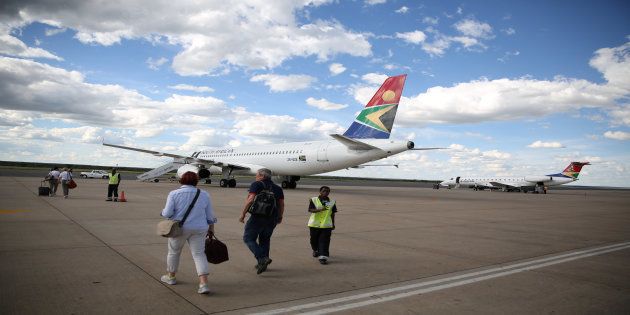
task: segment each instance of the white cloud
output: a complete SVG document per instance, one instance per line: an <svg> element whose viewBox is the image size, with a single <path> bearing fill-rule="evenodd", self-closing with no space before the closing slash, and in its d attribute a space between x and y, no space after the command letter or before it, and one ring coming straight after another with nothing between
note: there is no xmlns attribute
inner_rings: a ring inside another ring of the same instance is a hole
<svg viewBox="0 0 630 315"><path fill-rule="evenodd" d="M301 120L295 118L287 115L265 115L257 113L249 113L247 116L240 119L234 124L234 132L239 135L251 139L257 144L274 143L282 141L302 141L327 138L329 134L344 132L344 129L339 124L309 118Z"/></svg>
<svg viewBox="0 0 630 315"><path fill-rule="evenodd" d="M419 44L425 41L426 37L425 33L421 31L417 30L414 30L416 31L401 33L396 33L396 38L400 38L409 43L415 44Z"/></svg>
<svg viewBox="0 0 630 315"><path fill-rule="evenodd" d="M410 98L402 97L397 122L406 126L417 126L427 123L476 123L486 121L503 121L534 117L542 117L550 114L569 111L585 107L608 107L613 106L615 100L623 96L619 91L604 85L599 85L583 80L573 80L560 78L550 81L523 78L515 79L480 80L458 84L452 87L430 87L426 92Z"/></svg>
<svg viewBox="0 0 630 315"><path fill-rule="evenodd" d="M626 94L630 89L630 42L628 42L619 47L609 48L602 48L596 51L594 57L590 60L589 64L594 68L601 72L606 80L611 84L626 91Z"/></svg>
<svg viewBox="0 0 630 315"><path fill-rule="evenodd" d="M610 115L612 119L611 123L616 126L621 125L630 126L630 106L628 105L624 105L617 107L610 110L609 115Z"/></svg>
<svg viewBox="0 0 630 315"><path fill-rule="evenodd" d="M206 86L196 86L185 84L180 84L172 86L168 86L170 89L181 90L198 92L199 93L214 92L214 89L211 88Z"/></svg>
<svg viewBox="0 0 630 315"><path fill-rule="evenodd" d="M439 19L435 17L424 17L422 21L423 23L433 25L437 25L439 21Z"/></svg>
<svg viewBox="0 0 630 315"><path fill-rule="evenodd" d="M340 104L333 103L325 99L316 99L312 97L309 97L306 101L306 103L310 106L315 107L319 109L328 111L333 110L339 110L348 107L348 105Z"/></svg>
<svg viewBox="0 0 630 315"><path fill-rule="evenodd" d="M488 39L493 37L492 28L489 24L477 21L473 19L465 19L458 22L453 25L456 29L464 35L472 37L479 38Z"/></svg>
<svg viewBox="0 0 630 315"><path fill-rule="evenodd" d="M314 7L329 4L333 0L299 1L250 1L228 0L219 2L213 1L179 1L176 6L167 1L151 2L151 10L137 10L138 5L127 5L118 1L100 2L71 0L61 3L39 2L13 2L13 12L22 12L11 17L10 26L17 27L39 22L59 28L68 28L76 31L75 37L82 43L108 46L121 43L123 39L144 39L152 43L158 42L183 49L173 58L172 66L175 72L181 75L205 75L225 71L226 67L236 66L251 69L271 69L294 57L316 56L321 62L337 54L367 57L371 55L371 46L367 39L369 35L350 31L337 21L318 20L305 24L298 20L299 13Z"/></svg>
<svg viewBox="0 0 630 315"><path fill-rule="evenodd" d="M564 147L561 143L557 142L545 142L538 140L527 146L527 147L532 148L562 148Z"/></svg>
<svg viewBox="0 0 630 315"><path fill-rule="evenodd" d="M383 4L387 2L387 0L364 0L366 5L372 5Z"/></svg>
<svg viewBox="0 0 630 315"><path fill-rule="evenodd" d="M338 75L346 71L346 69L342 64L338 63L332 63L329 67L329 69L330 73L334 76Z"/></svg>
<svg viewBox="0 0 630 315"><path fill-rule="evenodd" d="M405 6L400 7L398 10L394 11L397 13L404 14L408 12L409 10L409 8Z"/></svg>
<svg viewBox="0 0 630 315"><path fill-rule="evenodd" d="M161 66L165 64L169 60L166 58L162 57L158 59L154 59L151 57L149 57L145 62L151 70L159 70Z"/></svg>
<svg viewBox="0 0 630 315"><path fill-rule="evenodd" d="M256 75L249 80L252 82L262 82L269 87L271 92L279 92L294 91L306 89L310 87L313 82L317 81L317 78L307 75L285 75L266 74L262 75Z"/></svg>
<svg viewBox="0 0 630 315"><path fill-rule="evenodd" d="M502 32L509 36L514 35L516 32L516 30L510 27L510 28L505 29L501 29Z"/></svg>
<svg viewBox="0 0 630 315"><path fill-rule="evenodd" d="M607 131L604 133L604 137L611 139L618 140L630 140L630 132L616 131Z"/></svg>
<svg viewBox="0 0 630 315"><path fill-rule="evenodd" d="M41 48L37 48L29 47L16 37L6 34L0 34L0 54L11 56L27 58L40 58L51 59L59 61L62 61L63 59Z"/></svg>

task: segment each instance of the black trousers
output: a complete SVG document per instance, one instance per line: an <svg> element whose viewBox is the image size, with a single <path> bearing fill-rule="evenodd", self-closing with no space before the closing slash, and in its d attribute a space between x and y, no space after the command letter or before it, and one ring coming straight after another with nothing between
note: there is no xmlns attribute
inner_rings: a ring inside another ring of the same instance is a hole
<svg viewBox="0 0 630 315"><path fill-rule="evenodd" d="M118 198L118 188L119 184L109 184L108 187L108 198L112 198L112 192L114 196L116 198Z"/></svg>
<svg viewBox="0 0 630 315"><path fill-rule="evenodd" d="M309 227L310 231L310 242L312 250L317 252L321 256L329 256L329 250L330 242L331 238L332 228L317 228Z"/></svg>

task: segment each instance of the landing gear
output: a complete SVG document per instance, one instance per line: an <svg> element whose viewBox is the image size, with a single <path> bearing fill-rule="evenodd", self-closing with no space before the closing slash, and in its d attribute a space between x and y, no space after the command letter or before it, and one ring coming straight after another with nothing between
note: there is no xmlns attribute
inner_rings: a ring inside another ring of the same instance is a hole
<svg viewBox="0 0 630 315"><path fill-rule="evenodd" d="M220 187L228 187L232 188L236 187L236 180L232 178L233 179L221 179L219 183Z"/></svg>
<svg viewBox="0 0 630 315"><path fill-rule="evenodd" d="M281 186L283 187L281 188L291 189L295 189L297 186L297 182L293 181L282 181Z"/></svg>
<svg viewBox="0 0 630 315"><path fill-rule="evenodd" d="M210 178L206 178L205 180L205 184L211 184L211 182L212 182Z"/></svg>

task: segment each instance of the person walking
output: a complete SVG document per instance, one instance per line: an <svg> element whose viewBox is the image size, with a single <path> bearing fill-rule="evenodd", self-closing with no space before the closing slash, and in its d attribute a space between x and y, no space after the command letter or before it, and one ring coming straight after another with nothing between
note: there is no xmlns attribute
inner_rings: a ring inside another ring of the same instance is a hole
<svg viewBox="0 0 630 315"><path fill-rule="evenodd" d="M71 171L68 170L68 168L63 168L63 171L60 173L59 178L61 182L63 194L66 200L69 196L69 189L68 185L71 180L73 179Z"/></svg>
<svg viewBox="0 0 630 315"><path fill-rule="evenodd" d="M117 169L115 168L114 167L108 175L109 181L108 188L108 192L106 201L112 201L112 194L114 195L113 201L116 202L118 201L118 188L121 180L120 173L117 173Z"/></svg>
<svg viewBox="0 0 630 315"><path fill-rule="evenodd" d="M312 197L310 200L308 210L311 214L307 225L308 225L310 232L310 244L313 251L312 256L318 258L320 263L324 265L328 263L329 255L329 249L332 231L335 229L335 213L337 212L336 201L329 198L330 188L327 186L322 186L319 191L319 196Z"/></svg>
<svg viewBox="0 0 630 315"><path fill-rule="evenodd" d="M284 211L284 195L281 187L272 182L271 178L272 174L270 170L265 168L260 168L256 174L256 181L251 184L249 188L249 193L247 198L239 221L244 224L246 215L249 211L253 211L252 206L255 202L257 196L263 193L269 193L273 194L273 204L269 214L252 214L245 225L244 230L243 240L256 259L257 263L256 266L257 274L264 272L272 261L269 257L271 237L276 226L282 222Z"/></svg>
<svg viewBox="0 0 630 315"><path fill-rule="evenodd" d="M171 285L176 285L176 274L178 269L181 252L184 245L187 242L189 246L195 265L199 281L198 294L209 294L208 280L209 268L208 262L205 253L205 239L207 235L214 232L214 225L217 221L212 205L209 194L205 191L196 188L199 179L196 173L190 171L183 174L179 181L183 185L179 188L170 192L167 198L165 207L160 214L164 217L181 221L191 204L194 204L182 227L182 233L179 237L168 237L167 271L166 275L161 276L160 280L165 283Z"/></svg>
<svg viewBox="0 0 630 315"><path fill-rule="evenodd" d="M60 172L58 167L54 167L49 173L46 177L48 179L49 183L50 193L49 191L49 196L52 197L56 195L57 188L58 188Z"/></svg>

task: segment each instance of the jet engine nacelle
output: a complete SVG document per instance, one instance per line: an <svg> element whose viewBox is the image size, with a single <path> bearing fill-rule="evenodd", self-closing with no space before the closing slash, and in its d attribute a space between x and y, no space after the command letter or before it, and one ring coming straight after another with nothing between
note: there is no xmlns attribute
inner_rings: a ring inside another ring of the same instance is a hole
<svg viewBox="0 0 630 315"><path fill-rule="evenodd" d="M197 166L189 164L188 164L181 166L177 171L177 177L180 178L182 177L184 173L191 171L198 174L199 178L204 179L204 178L208 178L210 176L210 172L209 170L205 168L201 168Z"/></svg>
<svg viewBox="0 0 630 315"><path fill-rule="evenodd" d="M545 182L552 181L552 177L548 176L525 176L524 180L530 182Z"/></svg>

